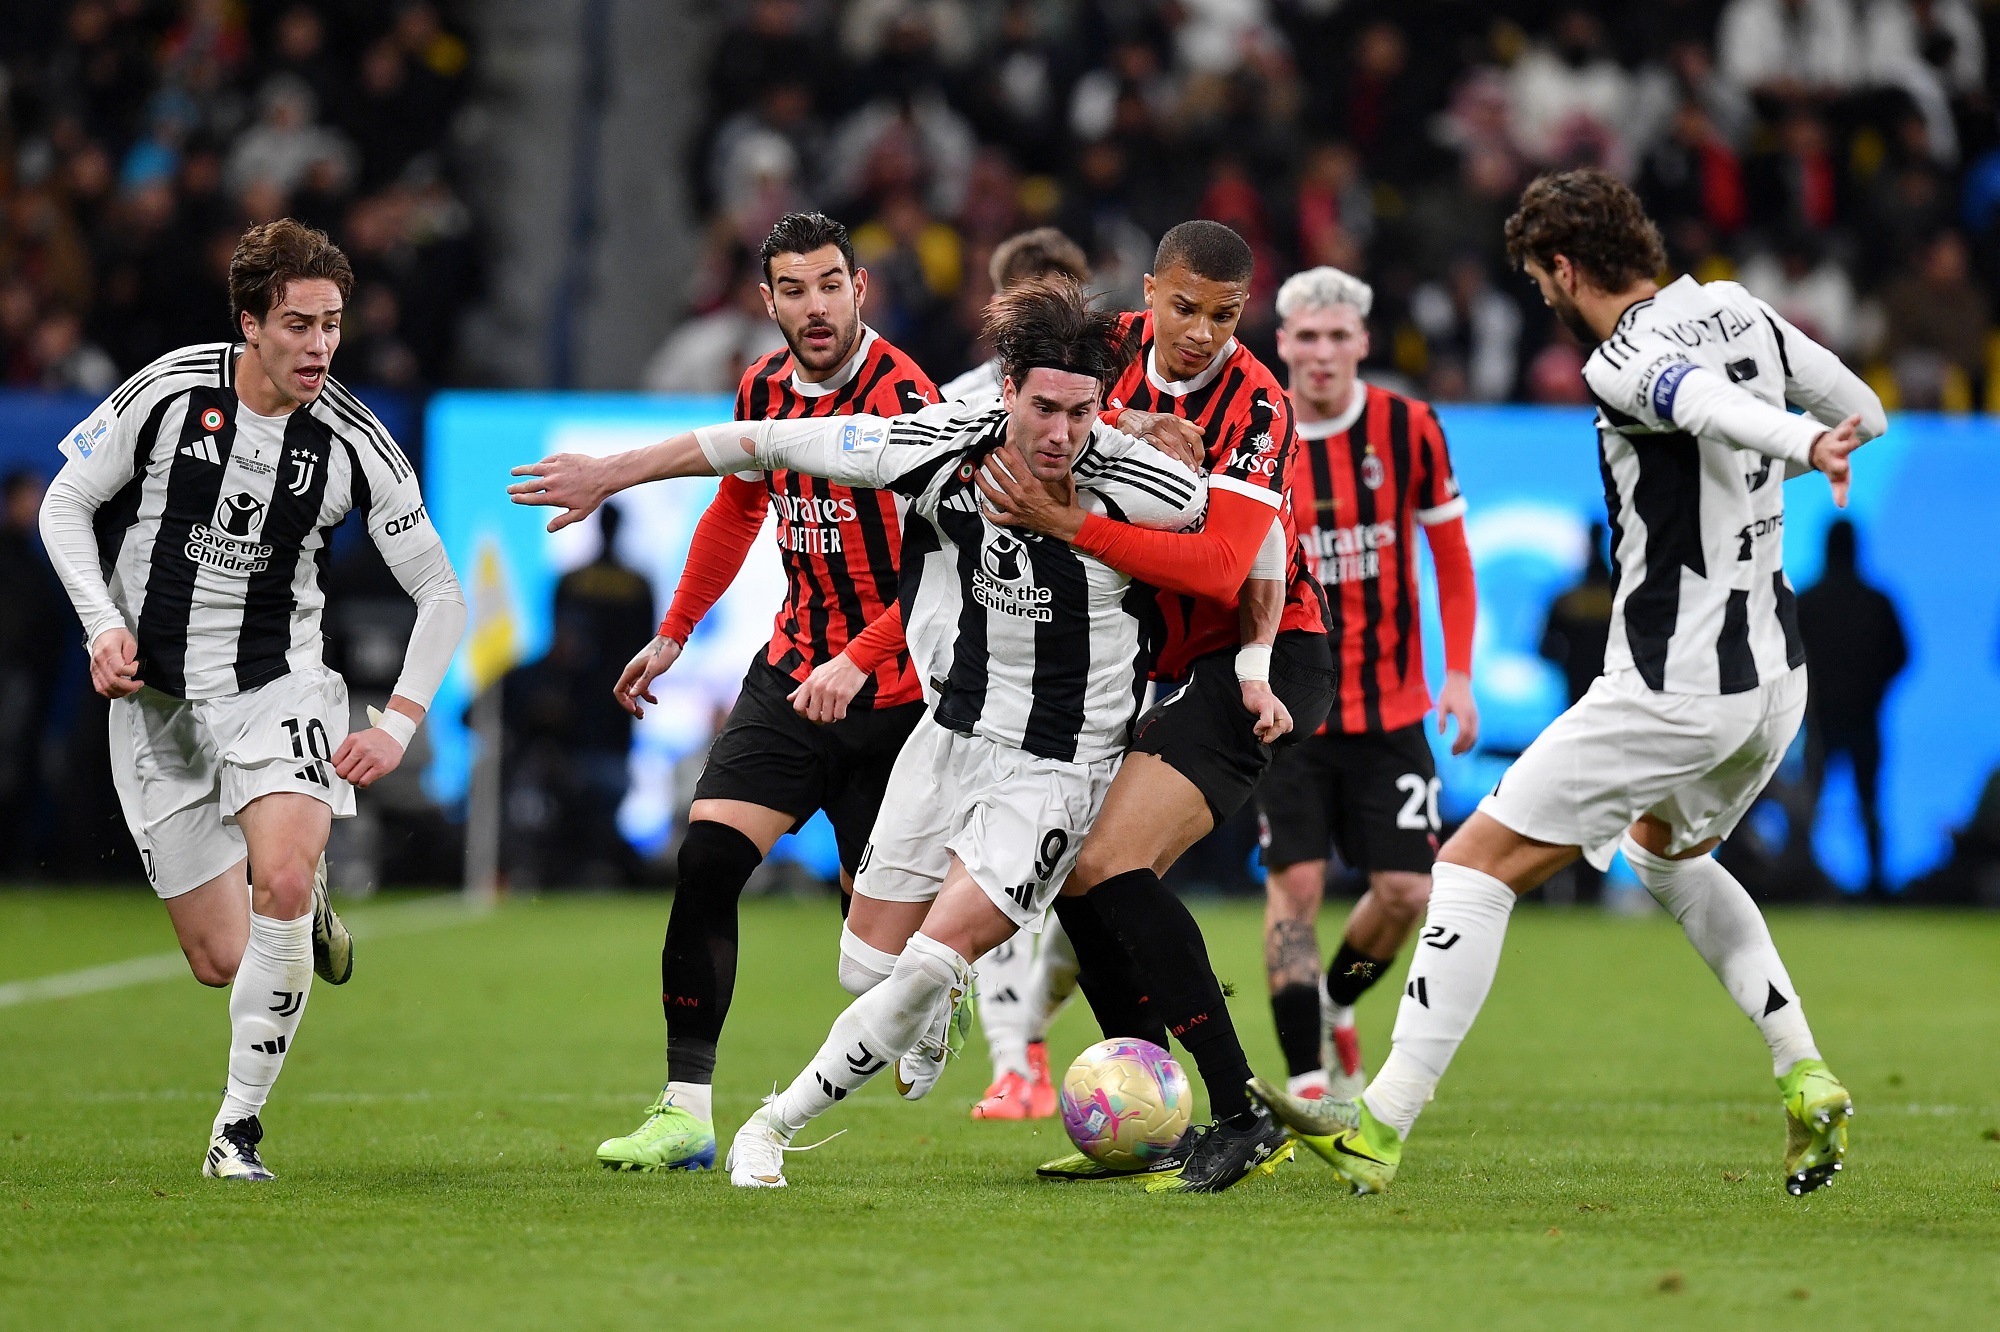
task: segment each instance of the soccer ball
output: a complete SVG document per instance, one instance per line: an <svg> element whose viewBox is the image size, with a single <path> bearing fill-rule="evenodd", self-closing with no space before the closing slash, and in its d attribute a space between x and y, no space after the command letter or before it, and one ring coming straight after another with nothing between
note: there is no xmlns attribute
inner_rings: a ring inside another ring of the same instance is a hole
<svg viewBox="0 0 2000 1332"><path fill-rule="evenodd" d="M1111 1039L1082 1051L1064 1077L1058 1100L1063 1124L1076 1148L1102 1165L1123 1169L1138 1169L1160 1158L1178 1142L1190 1123L1192 1100L1188 1079L1176 1059L1158 1045L1139 1039Z"/></svg>

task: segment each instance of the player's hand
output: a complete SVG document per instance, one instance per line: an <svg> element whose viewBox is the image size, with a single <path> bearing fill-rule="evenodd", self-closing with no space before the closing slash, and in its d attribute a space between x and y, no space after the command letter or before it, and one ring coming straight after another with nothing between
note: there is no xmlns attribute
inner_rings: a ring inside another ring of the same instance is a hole
<svg viewBox="0 0 2000 1332"><path fill-rule="evenodd" d="M335 774L358 788L365 788L399 767L405 748L394 736L378 726L350 733L332 756Z"/></svg>
<svg viewBox="0 0 2000 1332"><path fill-rule="evenodd" d="M869 675L856 665L842 652L813 670L806 681L788 696L798 714L817 725L840 721L846 716L849 704L867 682Z"/></svg>
<svg viewBox="0 0 2000 1332"><path fill-rule="evenodd" d="M1287 708L1275 694L1266 680L1240 680L1240 687L1243 706L1257 717L1253 730L1259 742L1267 745L1272 744L1293 729L1293 720Z"/></svg>
<svg viewBox="0 0 2000 1332"><path fill-rule="evenodd" d="M997 449L989 455L974 479L985 499L986 517L997 525L1023 528L1067 542L1073 539L1084 524L1085 512L1077 502L1073 478L1066 477L1061 483L1045 483L1028 474L1025 464Z"/></svg>
<svg viewBox="0 0 2000 1332"><path fill-rule="evenodd" d="M1145 440L1199 473L1205 469L1206 444L1200 429L1191 421L1174 415L1126 409L1118 417L1117 428L1122 432Z"/></svg>
<svg viewBox="0 0 2000 1332"><path fill-rule="evenodd" d="M1864 442L1857 435L1860 417L1857 413L1849 417L1834 428L1823 432L1814 439L1809 454L1809 463L1828 477L1836 507L1845 508L1851 477L1849 457Z"/></svg>
<svg viewBox="0 0 2000 1332"><path fill-rule="evenodd" d="M612 494L605 482L603 460L580 454L561 453L535 463L512 468L511 475L528 478L508 486L508 493L514 504L563 508L563 512L550 520L546 530L553 532L586 518Z"/></svg>
<svg viewBox="0 0 2000 1332"><path fill-rule="evenodd" d="M681 654L683 644L666 636L657 636L628 663L614 688L614 697L621 707L637 719L645 716L639 700L657 705L658 700L650 690L652 682L671 667Z"/></svg>
<svg viewBox="0 0 2000 1332"><path fill-rule="evenodd" d="M1455 755L1462 755L1470 751L1477 743L1480 727L1479 713L1472 690L1470 676L1464 672L1447 671L1437 702L1437 728L1440 735L1446 734L1449 721L1456 718L1458 732L1450 750Z"/></svg>
<svg viewBox="0 0 2000 1332"><path fill-rule="evenodd" d="M135 693L144 685L137 677L137 644L132 633L121 626L101 632L91 646L90 671L93 688L101 695L109 699L116 699Z"/></svg>

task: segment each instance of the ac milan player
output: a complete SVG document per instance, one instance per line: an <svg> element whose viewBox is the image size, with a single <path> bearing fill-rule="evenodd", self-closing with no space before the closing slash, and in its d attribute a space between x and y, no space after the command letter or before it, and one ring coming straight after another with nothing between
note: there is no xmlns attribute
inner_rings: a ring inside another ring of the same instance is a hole
<svg viewBox="0 0 2000 1332"><path fill-rule="evenodd" d="M1161 1026L1181 1040L1202 1073L1218 1123L1190 1141L1171 1187L1197 1192L1227 1186L1274 1155L1271 1125L1244 1092L1250 1071L1194 918L1159 878L1181 854L1246 802L1288 731L1317 731L1333 703L1334 681L1322 595L1290 539L1286 486L1295 440L1289 404L1275 377L1232 334L1249 294L1254 259L1246 242L1221 223L1193 220L1164 235L1145 283L1148 310L1129 319L1139 356L1108 393L1106 418L1126 432L1153 438L1197 436L1209 471L1210 503L1203 531L1193 534L1142 531L1059 503L988 464L983 487L997 519L1056 537L1157 589L1162 636L1154 677L1182 683L1139 719L1131 748L1055 908L1082 963L1081 985L1106 1033L1161 1040ZM1112 1173L1079 1154L1041 1167L1045 1178L1103 1178Z"/></svg>
<svg viewBox="0 0 2000 1332"><path fill-rule="evenodd" d="M641 716L653 681L674 664L694 627L732 582L772 507L789 589L769 646L755 658L698 783L678 861L679 878L662 951L662 995L667 1027L668 1082L639 1129L601 1144L597 1157L607 1168L642 1171L713 1167L715 1152L711 1098L716 1049L735 983L739 895L774 842L824 809L837 835L844 889L849 891L896 756L924 708L896 617L882 615L896 597L904 501L892 494L779 470L726 477L697 527L674 599L656 638L629 663L615 691L623 707ZM735 415L738 420L900 414L938 401L935 386L914 362L860 321L868 284L843 225L815 212L782 217L762 245L765 303L788 345L748 367L739 386ZM895 962L843 929L841 975L884 973Z"/></svg>
<svg viewBox="0 0 2000 1332"><path fill-rule="evenodd" d="M1457 719L1456 753L1476 744L1479 723L1469 675L1477 599L1460 498L1440 426L1430 406L1361 382L1356 371L1368 352L1369 285L1335 268L1317 267L1289 278L1277 294L1279 356L1288 366L1300 444L1291 484L1292 512L1304 556L1326 591L1342 693L1326 727L1279 755L1257 792L1268 877L1265 948L1273 1014L1293 1094L1354 1099L1364 1086L1353 1005L1389 966L1424 913L1439 830L1436 769L1422 723L1431 706L1421 658L1414 535L1421 526L1434 557L1447 669L1438 702L1438 731ZM1339 949L1322 978L1316 926L1331 841L1347 865L1368 875L1368 888L1347 921Z"/></svg>

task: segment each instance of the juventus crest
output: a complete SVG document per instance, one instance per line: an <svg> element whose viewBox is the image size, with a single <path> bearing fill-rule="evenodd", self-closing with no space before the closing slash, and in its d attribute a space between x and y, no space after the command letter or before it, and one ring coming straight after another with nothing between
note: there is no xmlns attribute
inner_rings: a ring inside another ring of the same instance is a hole
<svg viewBox="0 0 2000 1332"><path fill-rule="evenodd" d="M311 487L318 464L318 459L313 449L307 446L295 445L288 449L286 460L291 475L286 488L294 495L303 497Z"/></svg>

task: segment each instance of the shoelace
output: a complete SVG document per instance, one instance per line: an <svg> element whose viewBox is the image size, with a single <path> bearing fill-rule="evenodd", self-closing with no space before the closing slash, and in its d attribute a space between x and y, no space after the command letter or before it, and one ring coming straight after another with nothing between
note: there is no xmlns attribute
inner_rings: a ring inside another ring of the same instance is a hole
<svg viewBox="0 0 2000 1332"><path fill-rule="evenodd" d="M815 1150L848 1131L843 1128L816 1143L801 1147L786 1143L777 1144L782 1152L803 1152ZM778 1090L774 1082L773 1091L763 1099L762 1104L769 1107L777 1098Z"/></svg>

